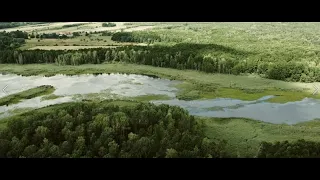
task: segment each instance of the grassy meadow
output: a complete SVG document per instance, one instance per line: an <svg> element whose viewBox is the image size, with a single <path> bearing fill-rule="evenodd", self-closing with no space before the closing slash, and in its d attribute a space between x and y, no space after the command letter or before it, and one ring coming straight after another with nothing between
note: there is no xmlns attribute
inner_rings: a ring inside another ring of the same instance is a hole
<svg viewBox="0 0 320 180"><path fill-rule="evenodd" d="M218 137L227 140L228 143L227 146L228 151L236 157L255 157L259 149L260 143L262 141L271 142L288 140L289 141L293 141L304 138L302 139L313 141L320 142L320 138L318 135L320 132L320 120L315 120L303 123L293 125L279 124L275 124L267 123L255 120L239 118L202 118L198 117L206 124L206 134L209 138L213 139Z"/></svg>

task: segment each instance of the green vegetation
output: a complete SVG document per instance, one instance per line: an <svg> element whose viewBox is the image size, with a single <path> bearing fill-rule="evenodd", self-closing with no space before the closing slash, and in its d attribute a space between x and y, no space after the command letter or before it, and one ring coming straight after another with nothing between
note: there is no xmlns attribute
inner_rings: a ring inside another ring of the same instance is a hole
<svg viewBox="0 0 320 180"><path fill-rule="evenodd" d="M80 94L74 95L73 98L74 100L93 101L97 101L95 102L102 101L108 99L119 100L127 102L131 101L134 102L146 102L146 103L153 100L167 100L171 99L169 96L165 95L156 95L152 94L148 95L143 95L131 97L122 96L117 94L113 94L110 90L106 90L99 93Z"/></svg>
<svg viewBox="0 0 320 180"><path fill-rule="evenodd" d="M43 24L48 23L52 23L50 22L0 22L0 29L12 28L21 26L30 25Z"/></svg>
<svg viewBox="0 0 320 180"><path fill-rule="evenodd" d="M320 154L320 142L318 142L306 141L302 139L294 142L283 141L285 142L279 142L279 141L274 143L262 142L261 148L260 148L258 156L260 158L319 158Z"/></svg>
<svg viewBox="0 0 320 180"><path fill-rule="evenodd" d="M35 108L17 108L9 111L10 113L19 114L27 112L32 110Z"/></svg>
<svg viewBox="0 0 320 180"><path fill-rule="evenodd" d="M89 65L73 66L61 66L50 64L24 65L11 65L13 64L0 65L0 72L7 73L11 73L28 76L33 75L39 75L52 76L58 74L65 74L69 75L86 74L109 73L119 73L136 74L153 75L164 78L183 81L183 83L176 86L180 90L177 96L181 99L204 99L220 97L230 98L234 98L242 100L256 100L267 95L277 95L276 97L269 100L271 102L278 102L282 103L292 101L299 101L306 97L320 98L320 95L312 95L313 89L312 84L306 83L290 82L286 82L275 80L264 79L260 77L227 75L221 74L211 74L189 70L184 71L166 68L161 68L149 66L129 64L123 64L118 63L114 64Z"/></svg>
<svg viewBox="0 0 320 180"><path fill-rule="evenodd" d="M196 121L183 109L166 105L156 106L152 104L129 100L110 100L101 102L66 103L20 113L14 116L2 119L0 123L0 157L7 157L170 157L167 153L171 148L177 151L174 157L312 157L317 156L315 149L320 140L317 135L320 131L320 125L318 120L302 123L295 125L273 124L247 119L221 118L203 118L197 117ZM142 139L150 142L149 146L141 142L135 146L127 146L130 138L133 134L137 135L136 143ZM209 154L203 152L201 143L210 143ZM169 127L176 129L172 132L179 131L180 137L169 133ZM118 147L115 154L110 155L111 144ZM189 128L190 139L186 139L183 134ZM170 116L175 124L173 128L168 124ZM155 140L157 132L162 134L161 139ZM80 151L78 147L80 139L84 141ZM184 126L182 122L189 123L194 122L194 125ZM144 122L148 122L152 127L152 131L147 130L149 126ZM156 130L162 125L166 126L160 131ZM194 127L199 130L193 132L190 128ZM307 142L297 141L303 137ZM134 130L134 121L138 128ZM63 148L68 144L68 151ZM39 138L40 130L43 134ZM156 151L150 150L157 147ZM135 121L138 119L147 121ZM203 153L197 154L198 150ZM19 144L19 148L14 148ZM289 146L293 149L285 148ZM32 151L28 152L31 147Z"/></svg>
<svg viewBox="0 0 320 180"><path fill-rule="evenodd" d="M128 98L135 101L144 102L148 102L154 100L167 100L172 99L168 96L164 95L141 95L143 96L138 96L130 98Z"/></svg>
<svg viewBox="0 0 320 180"><path fill-rule="evenodd" d="M161 27L152 30L135 32L118 32L112 35L111 40L123 42L139 42L154 43L158 41L161 46L143 47L127 47L110 50L95 50L100 56L90 58L85 61L81 59L87 59L83 54L88 52L81 51L71 52L67 55L63 54L63 62L58 61L59 63L64 64L78 65L84 63L99 63L109 61L117 61L180 69L192 69L212 73L238 74L243 73L254 73L272 79L291 81L310 82L320 81L318 62L318 58L316 49L318 44L300 39L305 38L309 39L309 34L305 37L301 34L301 30L308 32L317 37L316 31L311 31L319 24L311 23L302 26L298 23L275 23L271 24L265 23L218 23L204 24L177 24L165 27ZM280 44L273 41L280 41L280 37L274 39L267 36L276 37L280 35L282 37L286 31L290 31L296 39L286 37ZM7 62L12 63L17 62L16 58L7 59L13 55L4 55ZM26 60L26 63L34 63L35 60ZM67 60L74 56L74 61ZM187 39L184 37L191 37Z"/></svg>
<svg viewBox="0 0 320 180"><path fill-rule="evenodd" d="M0 29L11 28L20 26L25 24L21 22L0 22Z"/></svg>
<svg viewBox="0 0 320 180"><path fill-rule="evenodd" d="M125 106L119 106L108 102L94 103L85 103L68 103L32 111L6 119L7 123L7 127L1 130L0 137L0 157L54 157L77 158L83 157L126 158L171 158L210 157L216 158L228 156L224 153L224 141L211 141L204 136L203 128L201 124L196 121L193 116L189 116L187 112L181 108L164 105L156 106L152 104L148 104L140 103L135 105Z"/></svg>
<svg viewBox="0 0 320 180"><path fill-rule="evenodd" d="M112 41L110 36L102 36L99 34L91 34L88 36L81 35L75 34L73 32L73 36L72 38L60 39L42 39L42 40L34 38L32 39L26 40L26 43L21 47L18 49L25 50L30 49L34 47L45 46L52 46L50 47L57 46L98 46L95 48L99 48L99 46L104 46L108 49L108 46L115 46L130 45L134 43L120 43L113 41ZM51 49L54 50L56 49Z"/></svg>
<svg viewBox="0 0 320 180"><path fill-rule="evenodd" d="M159 40L161 38L154 33L150 34L151 33L141 33L123 32L118 32L113 34L111 39L115 41L124 42L131 42L148 43L153 43Z"/></svg>
<svg viewBox="0 0 320 180"><path fill-rule="evenodd" d="M84 25L87 23L81 23L77 24L71 24L63 25L62 28L64 28L75 27Z"/></svg>
<svg viewBox="0 0 320 180"><path fill-rule="evenodd" d="M56 99L60 97L61 97L63 96L59 96L54 94L51 94L41 97L41 101L49 100Z"/></svg>
<svg viewBox="0 0 320 180"><path fill-rule="evenodd" d="M19 103L21 100L26 99L30 99L39 96L47 94L50 94L56 89L52 86L47 85L43 85L41 86L23 91L15 94L13 94L0 98L0 106L6 105L15 104Z"/></svg>
<svg viewBox="0 0 320 180"><path fill-rule="evenodd" d="M236 118L200 118L205 122L206 126L205 131L206 135L210 138L220 138L227 141L226 149L229 154L234 157L257 157L261 142L265 141L272 143L278 141L295 141L303 138L304 139L310 141L316 142L320 142L320 138L318 135L320 132L320 121L316 120L304 123L300 123L295 125L278 124L274 124L262 122L255 120Z"/></svg>
<svg viewBox="0 0 320 180"><path fill-rule="evenodd" d="M301 100L306 97L320 98L320 95L312 95L313 85L309 82L320 82L320 59L319 54L320 42L319 23L140 23L125 23L133 28L145 25L156 26L152 30L125 32L128 26L118 28L121 32L112 31L94 32L88 29L101 28L100 24L88 24L83 32L73 33L74 37L66 39L44 39L58 36L55 31L64 28L70 32L85 28L81 25L67 25L43 31L45 36L30 35L34 39L26 40L25 32L0 33L0 64L0 72L26 75L85 74L114 73L142 74L183 81L176 86L179 90L177 97L185 100L219 98L234 98L244 100L256 100L267 95L276 95L267 101L282 103ZM0 157L7 157L319 157L319 136L320 128L319 120L294 125L272 124L247 119L233 118L205 118L197 117L197 122L182 109L164 105L156 106L145 103L151 100L168 99L170 97L159 95L149 95L130 98L116 96L107 92L79 96L81 103L67 103L30 111L19 110L18 115L0 120ZM65 46L92 46L92 45L104 48L77 50L55 50ZM25 97L13 95L0 99L0 104L16 103ZM52 46L54 50L23 50L40 46ZM42 100L58 98L55 94L42 97ZM102 23L102 27L115 27L115 23ZM98 102L108 98L116 98L120 100ZM223 107L211 107L210 110L223 110ZM145 43L146 46L135 46L139 43ZM215 138L227 141L222 143ZM202 121L206 126L202 126ZM210 141L204 137L209 137Z"/></svg>
<svg viewBox="0 0 320 180"><path fill-rule="evenodd" d="M114 23L109 22L107 23L102 23L102 27L115 27L117 25Z"/></svg>
<svg viewBox="0 0 320 180"><path fill-rule="evenodd" d="M68 37L68 36L64 34L62 35L60 35L56 33L47 33L49 34L44 33L42 34L38 34L35 36L34 36L35 38L46 39L67 39Z"/></svg>
<svg viewBox="0 0 320 180"><path fill-rule="evenodd" d="M231 48L236 52L244 52L243 56L233 56L232 50L220 51L215 50L205 51L199 54L203 59L203 70L207 72L217 72L215 65L222 66L229 66L230 73L236 74L243 73L255 73L273 79L292 81L312 82L319 81L319 58L318 53L319 43L317 39L320 35L318 31L319 23L188 23L187 26L181 23L176 23L163 27L155 28L151 30L128 33L129 32L115 34L114 40L120 41L139 42L152 42L166 46L184 44L219 45L226 48ZM185 63L189 58L184 58Z"/></svg>
<svg viewBox="0 0 320 180"><path fill-rule="evenodd" d="M259 74L264 77L271 79L299 82L313 82L320 81L320 69L316 66L310 66L298 60L275 61L256 59L249 60L254 53L216 44L201 44L181 43L173 46L128 46L109 49L104 48L87 50L87 49L82 50L49 52L37 50L38 51L23 51L19 52L23 58L23 63L27 64L32 63L50 63L54 62L63 65L76 65L92 63L97 64L105 62L123 62L150 65L158 67L165 67L184 70L191 69L211 73L233 74L238 75L242 73L250 73ZM14 56L15 51L3 51L1 54L2 63L17 63L19 56ZM34 56L40 56L41 54L44 58L34 58ZM51 61L47 60L51 55ZM299 56L298 59L303 58Z"/></svg>
<svg viewBox="0 0 320 180"><path fill-rule="evenodd" d="M7 50L11 49L11 50L19 47L26 42L24 40L28 38L28 34L21 31L13 31L8 33L4 32L0 32L0 50Z"/></svg>
<svg viewBox="0 0 320 180"><path fill-rule="evenodd" d="M111 36L115 33L108 31L103 31L102 33L101 31L101 36Z"/></svg>

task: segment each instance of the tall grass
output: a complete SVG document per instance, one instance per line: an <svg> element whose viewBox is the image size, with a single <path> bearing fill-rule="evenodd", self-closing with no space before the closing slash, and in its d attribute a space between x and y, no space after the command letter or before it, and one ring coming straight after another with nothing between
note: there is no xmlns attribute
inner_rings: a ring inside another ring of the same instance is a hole
<svg viewBox="0 0 320 180"><path fill-rule="evenodd" d="M23 91L21 92L9 95L2 98L0 98L0 106L6 105L15 104L19 103L21 100L26 99L30 99L39 96L47 94L51 94L55 89L53 86L47 85L43 85L41 86Z"/></svg>

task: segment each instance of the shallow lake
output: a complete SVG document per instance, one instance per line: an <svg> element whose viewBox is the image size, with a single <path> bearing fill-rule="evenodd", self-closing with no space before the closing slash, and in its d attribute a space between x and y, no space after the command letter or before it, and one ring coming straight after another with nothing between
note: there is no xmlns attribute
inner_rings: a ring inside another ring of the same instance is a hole
<svg viewBox="0 0 320 180"><path fill-rule="evenodd" d="M0 106L1 117L10 115L9 111L19 108L37 108L59 103L74 101L74 95L80 94L99 93L104 96L103 92L107 92L126 97L131 97L143 95L166 95L172 98L171 100L164 100L150 101L158 105L162 103L172 105L176 105L186 109L193 115L211 117L241 117L254 119L277 124L285 123L288 124L293 124L320 118L320 100L306 98L300 101L281 104L277 103L270 103L265 101L274 96L271 95L254 101L244 101L226 98L221 98L206 100L199 100L189 101L179 100L175 98L178 90L173 86L181 82L155 78L139 75L112 74L90 75L82 75L72 76L58 75L50 77L34 76L25 77L16 75L9 74L7 75L0 75L0 87L1 89L7 85L6 94L1 91L0 97L19 92L42 85L53 85L56 89L53 94L63 96L57 99L41 101L41 97L25 100L17 104L6 106Z"/></svg>
<svg viewBox="0 0 320 180"><path fill-rule="evenodd" d="M244 101L226 98L220 98L208 100L202 100L186 101L174 99L172 100L157 101L153 101L153 103L158 104L164 103L170 105L175 105L179 106L188 110L190 114L198 116L213 117L241 117L259 120L266 122L277 124L295 124L301 122L309 121L320 117L320 101L315 99L307 98L300 101L284 103L284 104L266 102L265 100L273 96L268 96L259 100L253 101Z"/></svg>

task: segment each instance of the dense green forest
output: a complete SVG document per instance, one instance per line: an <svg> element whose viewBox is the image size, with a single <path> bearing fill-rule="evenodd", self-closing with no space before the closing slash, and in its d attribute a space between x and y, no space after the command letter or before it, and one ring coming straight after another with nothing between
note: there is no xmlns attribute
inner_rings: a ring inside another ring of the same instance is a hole
<svg viewBox="0 0 320 180"><path fill-rule="evenodd" d="M238 50L220 45L212 44L194 44L183 43L172 46L162 46L158 45L150 46L128 46L109 49L90 49L62 51L31 50L22 51L14 50L1 51L0 56L0 63L16 63L20 64L41 63L56 63L60 65L77 65L90 63L97 64L105 62L123 62L150 65L158 67L165 67L179 69L190 69L212 73L216 73L233 74L237 75L241 73L256 73L268 78L281 80L307 82L311 82L320 81L320 69L317 67L313 67L298 61L269 61L266 59L262 61L260 59L246 60L252 53Z"/></svg>
<svg viewBox="0 0 320 180"><path fill-rule="evenodd" d="M306 141L302 139L294 142L287 142L289 141L270 143L266 142L262 142L261 147L259 151L258 158L319 158L320 156L320 143L318 142Z"/></svg>
<svg viewBox="0 0 320 180"><path fill-rule="evenodd" d="M23 114L15 117L9 121L7 127L0 132L0 157L63 157L67 158L92 157L98 157L111 158L115 157L126 158L172 158L209 157L218 158L227 156L224 150L225 142L217 140L213 141L204 136L203 125L196 121L194 117L189 115L186 110L175 106L161 105L157 106L152 104L136 103L120 106L109 102L91 103L87 102L69 103L48 107Z"/></svg>
<svg viewBox="0 0 320 180"><path fill-rule="evenodd" d="M20 47L21 45L25 43L25 39L29 38L28 37L28 34L24 32L20 31L14 31L10 32L0 32L0 50L4 50L13 49Z"/></svg>
<svg viewBox="0 0 320 180"><path fill-rule="evenodd" d="M114 23L109 22L107 23L102 23L102 27L115 27L117 25Z"/></svg>
<svg viewBox="0 0 320 180"><path fill-rule="evenodd" d="M142 43L146 42L148 43L161 42L161 40L160 36L155 33L148 33L124 32L117 32L113 34L111 39L115 41L124 42L137 42Z"/></svg>
<svg viewBox="0 0 320 180"><path fill-rule="evenodd" d="M125 46L113 48L105 48L70 50L23 50L17 49L23 45L28 37L28 33L20 31L0 32L0 64L28 64L49 63L61 66L68 65L78 66L83 64L126 63L140 64L153 66L185 70L189 69L209 73L218 73L238 75L252 73L271 79L299 82L320 82L320 35L318 30L319 24L271 23L213 23L209 24L177 23L177 24L160 26L151 30L130 32L73 32L74 37L83 35L98 34L102 36L111 36L112 43L120 45L115 42L147 43L147 46ZM157 106L150 103L139 103L131 101L124 101L108 100L101 102L76 102L55 105L31 111L1 120L0 125L0 157L53 157L76 158L83 157L126 158L188 158L193 157L212 158L232 157L225 151L226 141L209 139L205 136L204 129L205 125L185 110L175 106L161 105ZM279 135L266 140L271 142L262 142L259 150L251 150L259 158L305 158L320 157L320 143L302 140L294 141L273 142L274 139L279 140ZM41 86L41 87L6 96L1 99L0 105L6 105L18 103L23 99L29 99L41 95L51 93L55 89L51 86ZM186 99L200 96L204 88L208 91L217 91L214 83L190 86L195 90L187 95L177 96ZM261 140L256 134L263 128L252 129L253 135L249 138L245 137L239 142L244 144L250 148L251 137L257 148ZM222 126L229 133L223 134L216 127L210 137L225 138L224 135L233 136L227 140L234 141L235 134L230 127ZM60 36L55 33L32 34L30 38L49 39L66 39L66 35ZM34 23L12 22L10 23L0 23L0 29L20 26ZM63 72L85 72L92 67L86 65L83 69L71 67ZM24 72L33 73L42 71L41 67L37 67L32 71L26 71L24 66L19 66ZM250 133L248 127L235 124L241 132ZM115 27L116 23L102 23L102 27ZM84 24L63 25L63 28L79 26ZM281 134L281 138L285 140L289 137ZM49 73L56 74L54 67ZM244 147L232 145L234 149ZM199 79L207 76L199 74ZM291 96L299 96L294 91ZM228 95L237 92L230 91ZM115 67L108 64L108 68Z"/></svg>

